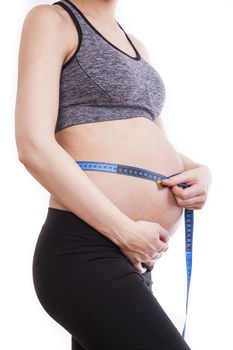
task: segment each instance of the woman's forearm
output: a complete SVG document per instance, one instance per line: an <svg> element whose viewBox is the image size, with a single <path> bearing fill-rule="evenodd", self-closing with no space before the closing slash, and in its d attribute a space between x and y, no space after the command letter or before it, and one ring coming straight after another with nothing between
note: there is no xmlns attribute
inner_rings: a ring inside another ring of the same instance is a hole
<svg viewBox="0 0 233 350"><path fill-rule="evenodd" d="M53 195L57 198L62 205L85 221L111 240L120 247L127 243L127 233L133 235L134 222L110 201L98 188L78 165L74 159L55 141L49 141L39 145L34 146L30 145L24 146L25 151L19 156L19 160L23 163L26 168L37 181Z"/></svg>

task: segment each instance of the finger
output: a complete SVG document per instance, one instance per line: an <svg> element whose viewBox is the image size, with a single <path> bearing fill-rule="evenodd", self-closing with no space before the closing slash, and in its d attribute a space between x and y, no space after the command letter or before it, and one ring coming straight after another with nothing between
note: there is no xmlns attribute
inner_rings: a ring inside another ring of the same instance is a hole
<svg viewBox="0 0 233 350"><path fill-rule="evenodd" d="M147 261L142 262L142 266L146 268L147 270L151 268L153 266L154 262L151 258L150 260L145 260Z"/></svg>
<svg viewBox="0 0 233 350"><path fill-rule="evenodd" d="M168 244L164 242L160 241L160 245L157 247L156 252L160 252L158 253L162 252L166 252L168 249Z"/></svg>
<svg viewBox="0 0 233 350"><path fill-rule="evenodd" d="M141 264L141 262L138 262L134 264L134 266L138 272L142 273L146 272L146 268L143 268Z"/></svg>
<svg viewBox="0 0 233 350"><path fill-rule="evenodd" d="M172 186L183 183L192 184L194 180L194 178L193 171L189 171L187 170L177 175L171 176L170 177L166 179L162 179L161 181L164 185L168 186Z"/></svg>
<svg viewBox="0 0 233 350"><path fill-rule="evenodd" d="M205 203L204 204L203 202L198 204L192 206L192 205L184 207L191 210L202 209L204 207Z"/></svg>
<svg viewBox="0 0 233 350"><path fill-rule="evenodd" d="M170 237L169 234L170 233L166 230L161 226L160 226L158 231L160 240L164 242L168 242Z"/></svg>
<svg viewBox="0 0 233 350"><path fill-rule="evenodd" d="M158 252L157 254L153 256L151 260L152 260L152 264L154 260L155 261L159 259L162 255L162 252Z"/></svg>
<svg viewBox="0 0 233 350"><path fill-rule="evenodd" d="M188 199L183 200L178 198L176 199L178 204L183 206L198 205L204 202L205 201L205 197L202 195L203 196L198 196Z"/></svg>
<svg viewBox="0 0 233 350"><path fill-rule="evenodd" d="M182 199L188 199L193 197L198 196L202 193L202 191L197 184L195 186L195 184L191 186L186 188L183 188L176 185L172 187L172 192L178 197Z"/></svg>
<svg viewBox="0 0 233 350"><path fill-rule="evenodd" d="M159 258L162 254L162 251L157 251L159 252L155 252L151 258L151 260L157 259L158 256Z"/></svg>

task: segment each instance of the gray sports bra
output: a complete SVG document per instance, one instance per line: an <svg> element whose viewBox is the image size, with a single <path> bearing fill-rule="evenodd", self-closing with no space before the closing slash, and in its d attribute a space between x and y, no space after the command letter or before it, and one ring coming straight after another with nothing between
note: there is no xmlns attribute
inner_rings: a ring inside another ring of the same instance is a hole
<svg viewBox="0 0 233 350"><path fill-rule="evenodd" d="M160 113L163 107L165 98L165 87L160 75L147 61L142 58L127 34L117 22L135 51L136 56L132 57L111 43L95 28L78 8L70 0L60 0L51 5L58 4L64 8L72 18L78 33L79 43L72 57L62 66L60 79L59 104L58 116L56 126L55 133L62 129L72 125L121 119L127 119L137 117L144 117L154 120Z"/></svg>

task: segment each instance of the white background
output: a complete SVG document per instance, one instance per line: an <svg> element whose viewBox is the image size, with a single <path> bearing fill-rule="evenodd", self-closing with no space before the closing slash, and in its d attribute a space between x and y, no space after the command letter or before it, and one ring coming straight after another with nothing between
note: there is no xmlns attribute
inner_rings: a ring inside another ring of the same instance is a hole
<svg viewBox="0 0 233 350"><path fill-rule="evenodd" d="M152 63L161 75L166 85L166 100L162 113L163 119L167 133L175 148L197 162L207 164L212 172L213 180L208 199L204 208L195 212L193 271L190 294L190 298L186 338L193 350L202 350L233 349L232 330L233 295L232 280L232 198L232 167L233 129L232 125L233 109L232 89L233 85L233 52L232 47L233 19L233 2L229 0L121 0L118 4L116 17L126 31L141 39L148 48ZM47 315L40 305L35 294L32 282L31 265L34 248L39 232L47 211L49 194L27 171L18 160L14 136L14 115L17 74L17 56L22 24L27 12L41 1L6 1L1 4L0 32L1 38L1 114L0 119L1 131L0 146L1 166L1 222L0 262L1 288L0 306L1 328L0 347L5 350L14 349L34 350L49 349L63 350L70 349L70 336L63 328ZM182 224L171 240L169 249L156 266L153 273L153 287L154 293L179 330L182 330L185 312L186 278L184 248L184 227Z"/></svg>

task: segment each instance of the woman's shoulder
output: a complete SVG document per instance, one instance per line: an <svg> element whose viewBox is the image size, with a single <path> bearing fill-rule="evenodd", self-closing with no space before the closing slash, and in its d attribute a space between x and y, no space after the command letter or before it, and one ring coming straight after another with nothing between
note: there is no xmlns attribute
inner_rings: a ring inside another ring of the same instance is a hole
<svg viewBox="0 0 233 350"><path fill-rule="evenodd" d="M65 10L61 6L55 5L44 4L40 4L31 8L26 14L24 18L23 24L23 28L27 28L32 31L36 32L37 30L41 32L46 31L60 30L62 33L67 26L68 20L69 19L67 14Z"/></svg>
<svg viewBox="0 0 233 350"><path fill-rule="evenodd" d="M30 20L37 21L46 22L47 20L56 21L64 19L64 12L60 7L53 5L54 6L47 4L40 4L31 8L26 14L24 21L32 21Z"/></svg>
<svg viewBox="0 0 233 350"><path fill-rule="evenodd" d="M35 52L41 49L45 50L49 47L58 47L59 51L60 49L65 57L72 49L77 36L77 34L71 26L70 21L69 15L67 13L62 7L57 5L40 4L31 8L26 14L24 18L22 29L21 38L21 42L27 44L26 48L29 44ZM27 51L28 53L29 48L28 46Z"/></svg>

